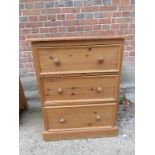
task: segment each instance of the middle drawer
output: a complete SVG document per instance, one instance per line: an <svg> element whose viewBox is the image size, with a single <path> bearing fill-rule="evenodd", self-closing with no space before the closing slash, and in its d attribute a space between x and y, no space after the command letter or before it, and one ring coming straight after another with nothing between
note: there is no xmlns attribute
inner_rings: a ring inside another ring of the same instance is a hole
<svg viewBox="0 0 155 155"><path fill-rule="evenodd" d="M70 77L66 77L60 78L62 77L57 78L53 77L48 77L41 79L41 85L43 97L44 102L48 101L63 100L72 100L91 99L100 99L111 100L115 100L117 96L117 92L118 76L116 75L102 75L98 76L90 76Z"/></svg>

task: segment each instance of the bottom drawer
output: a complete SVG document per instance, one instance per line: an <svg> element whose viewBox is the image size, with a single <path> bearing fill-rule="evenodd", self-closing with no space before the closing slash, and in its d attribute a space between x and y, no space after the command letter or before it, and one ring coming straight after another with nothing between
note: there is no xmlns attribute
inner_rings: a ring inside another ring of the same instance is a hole
<svg viewBox="0 0 155 155"><path fill-rule="evenodd" d="M77 128L104 127L113 127L115 122L116 103L112 103L104 104L106 103L102 104L81 105L67 106L60 106L44 107L43 110L45 118L46 130L66 129Z"/></svg>

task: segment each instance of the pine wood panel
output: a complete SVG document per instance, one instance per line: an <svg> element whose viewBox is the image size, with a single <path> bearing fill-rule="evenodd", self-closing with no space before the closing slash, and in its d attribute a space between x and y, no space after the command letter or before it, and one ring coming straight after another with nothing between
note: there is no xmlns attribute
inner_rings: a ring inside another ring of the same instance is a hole
<svg viewBox="0 0 155 155"><path fill-rule="evenodd" d="M57 140L62 139L83 138L109 136L116 136L118 130L115 123L116 117L118 97L119 96L120 78L122 64L124 37L120 36L115 37L99 37L65 38L41 38L31 39L34 61L38 83L42 109L45 130L43 133L44 140Z"/></svg>
<svg viewBox="0 0 155 155"><path fill-rule="evenodd" d="M117 36L101 37L95 37L91 36L93 37L69 37L53 38L31 38L27 40L30 41L33 47L50 47L48 46L52 47L55 46L60 47L60 46L77 45L79 46L84 45L105 45L114 44L118 44L122 45L124 42L124 36Z"/></svg>
<svg viewBox="0 0 155 155"><path fill-rule="evenodd" d="M54 102L56 100L71 100L90 99L99 99L112 100L116 99L117 94L117 90L118 76L114 75L107 75L103 76L87 76L75 77L55 78L43 78L42 81L43 93L42 93L44 96L44 101L52 101Z"/></svg>
<svg viewBox="0 0 155 155"><path fill-rule="evenodd" d="M55 140L74 139L89 138L106 137L117 136L118 134L118 128L116 127L111 128L99 127L90 128L88 127L89 128L85 128L70 130L61 130L49 131L45 131L43 132L43 136L44 140L48 141Z"/></svg>
<svg viewBox="0 0 155 155"><path fill-rule="evenodd" d="M105 45L92 45L88 46L74 46L58 47L43 47L37 48L37 50L39 57L40 70L41 74L52 72L64 72L68 71L72 72L85 71L95 71L93 70L107 72L111 70L116 71L118 71L119 67L118 59L120 56L120 51L121 53L120 46L118 45L109 45L111 46Z"/></svg>
<svg viewBox="0 0 155 155"><path fill-rule="evenodd" d="M44 110L46 114L46 118L48 126L48 130L61 129L81 128L90 127L96 127L100 126L111 127L114 125L114 121L113 116L114 116L115 104L93 104L91 105L82 105L78 106L78 105L73 106L69 106L45 107Z"/></svg>

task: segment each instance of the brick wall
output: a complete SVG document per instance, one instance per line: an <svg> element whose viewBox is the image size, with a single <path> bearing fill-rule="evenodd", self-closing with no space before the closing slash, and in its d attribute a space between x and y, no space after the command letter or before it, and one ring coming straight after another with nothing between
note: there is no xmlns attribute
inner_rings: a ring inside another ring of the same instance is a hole
<svg viewBox="0 0 155 155"><path fill-rule="evenodd" d="M21 77L31 77L35 75L34 70L33 60L30 43L26 41L28 38L47 37L53 37L88 36L103 36L124 35L126 39L125 40L124 61L134 62L135 53L134 50L135 43L134 36L135 31L134 16L134 0L20 0L19 5L19 59L19 71Z"/></svg>

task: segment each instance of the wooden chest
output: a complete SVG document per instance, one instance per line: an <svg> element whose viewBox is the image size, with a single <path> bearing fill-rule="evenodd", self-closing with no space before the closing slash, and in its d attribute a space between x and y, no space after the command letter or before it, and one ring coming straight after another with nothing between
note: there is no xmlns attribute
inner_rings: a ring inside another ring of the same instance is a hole
<svg viewBox="0 0 155 155"><path fill-rule="evenodd" d="M62 139L81 138L96 137L113 136L117 135L116 117L120 80L120 73L121 69L124 39L123 37L115 37L103 38L64 38L42 39L31 39L31 41L34 59L37 78L38 82L44 122L45 130L44 128L43 136L45 140L55 140Z"/></svg>

